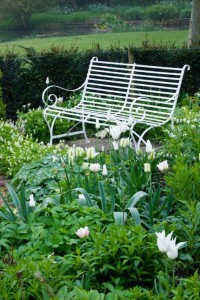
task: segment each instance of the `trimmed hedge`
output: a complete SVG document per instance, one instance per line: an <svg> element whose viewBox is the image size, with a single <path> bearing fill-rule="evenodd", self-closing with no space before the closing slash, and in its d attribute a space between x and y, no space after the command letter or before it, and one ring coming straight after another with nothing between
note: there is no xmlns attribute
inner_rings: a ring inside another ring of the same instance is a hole
<svg viewBox="0 0 200 300"><path fill-rule="evenodd" d="M4 103L6 104L7 118L16 119L16 111L21 109L22 105L26 105L31 102L31 108L36 108L42 105L41 96L43 91L46 86L46 77L50 77L50 83L71 89L76 88L84 82L87 72L90 59L95 56L102 60L124 62L128 62L128 49L94 50L79 53L76 49L69 50L62 48L53 47L49 52L37 53L32 49L27 49L25 57L20 57L9 55L9 57L0 57L0 70L4 73L1 82ZM133 48L129 50L132 53L134 62L142 64L156 65L177 67L181 67L185 64L191 65L191 70L185 73L181 93L193 94L200 89L200 49L139 49ZM70 95L62 94L65 97Z"/></svg>

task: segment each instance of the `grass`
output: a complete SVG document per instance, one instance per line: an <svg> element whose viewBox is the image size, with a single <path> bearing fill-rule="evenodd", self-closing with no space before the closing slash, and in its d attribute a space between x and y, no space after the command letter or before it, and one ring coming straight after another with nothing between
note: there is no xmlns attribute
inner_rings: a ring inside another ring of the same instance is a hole
<svg viewBox="0 0 200 300"><path fill-rule="evenodd" d="M95 48L99 44L101 49L110 49L111 46L116 46L121 48L131 46L138 47L142 47L142 42L147 41L151 43L156 42L156 43L165 45L166 44L173 45L173 44L177 47L181 47L183 43L187 41L188 31L186 30L181 30L179 31L167 31L145 32L134 32L112 33L108 33L92 35L67 36L61 37L35 38L30 38L4 43L0 43L0 54L3 54L7 50L17 53L23 54L23 49L20 47L30 47L34 48L38 52L50 49L52 45L57 46L62 46L68 49L74 45L77 46L79 51L82 51Z"/></svg>

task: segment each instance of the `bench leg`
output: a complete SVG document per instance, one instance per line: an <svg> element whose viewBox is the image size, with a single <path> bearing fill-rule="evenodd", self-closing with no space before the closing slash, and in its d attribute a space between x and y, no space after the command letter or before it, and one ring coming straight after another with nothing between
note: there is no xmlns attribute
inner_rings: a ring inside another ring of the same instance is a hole
<svg viewBox="0 0 200 300"><path fill-rule="evenodd" d="M85 126L85 122L82 122L82 126L83 132L85 139L85 143L90 143L90 142L87 136Z"/></svg>
<svg viewBox="0 0 200 300"><path fill-rule="evenodd" d="M148 127L147 129L143 131L141 135L139 135L134 129L133 131L133 127L138 123L134 124L130 130L131 138L134 144L135 149L138 150L140 149L141 143L142 142L146 147L146 140L143 138L146 133L151 129L152 129L152 127ZM138 140L137 142L135 137L139 138L138 139Z"/></svg>

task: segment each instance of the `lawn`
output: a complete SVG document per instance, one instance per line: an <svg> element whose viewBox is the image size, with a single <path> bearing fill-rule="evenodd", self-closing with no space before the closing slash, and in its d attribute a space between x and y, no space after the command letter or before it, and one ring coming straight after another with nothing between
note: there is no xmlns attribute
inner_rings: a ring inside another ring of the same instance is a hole
<svg viewBox="0 0 200 300"><path fill-rule="evenodd" d="M60 37L36 38L29 38L10 42L4 43L0 43L0 54L4 53L8 49L17 53L23 53L23 49L20 47L33 47L36 51L40 52L44 50L48 50L52 45L57 46L62 46L66 48L69 48L75 45L77 46L79 51L81 51L95 48L98 43L102 49L110 49L111 46L120 47L120 48L127 47L130 45L136 47L140 47L144 41L148 41L151 44L155 42L162 45L174 45L180 48L187 40L188 30L183 30L181 31L166 31L144 32L134 32L112 33L89 35L68 36Z"/></svg>

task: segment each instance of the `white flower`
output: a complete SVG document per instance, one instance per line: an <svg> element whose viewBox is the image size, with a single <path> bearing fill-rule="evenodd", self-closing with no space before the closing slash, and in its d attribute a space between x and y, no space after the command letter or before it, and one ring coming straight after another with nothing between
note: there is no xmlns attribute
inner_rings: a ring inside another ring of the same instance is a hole
<svg viewBox="0 0 200 300"><path fill-rule="evenodd" d="M152 144L151 144L150 140L147 140L146 145L146 153L151 153L153 150Z"/></svg>
<svg viewBox="0 0 200 300"><path fill-rule="evenodd" d="M129 129L126 123L122 122L119 124L121 131L121 133L123 133L127 131L128 129L129 131Z"/></svg>
<svg viewBox="0 0 200 300"><path fill-rule="evenodd" d="M122 132L121 130L121 126L119 125L114 125L116 126L112 125L114 126L110 126L110 130L107 129L114 140L120 139L119 138Z"/></svg>
<svg viewBox="0 0 200 300"><path fill-rule="evenodd" d="M61 97L57 98L58 105L59 104L63 103L63 97Z"/></svg>
<svg viewBox="0 0 200 300"><path fill-rule="evenodd" d="M89 166L90 171L95 173L99 171L100 169L100 164L98 163L94 163L90 164L90 168Z"/></svg>
<svg viewBox="0 0 200 300"><path fill-rule="evenodd" d="M107 167L105 163L103 166L102 175L107 176L108 174Z"/></svg>
<svg viewBox="0 0 200 300"><path fill-rule="evenodd" d="M75 153L76 157L81 157L85 154L85 150L81 147L76 147L75 149Z"/></svg>
<svg viewBox="0 0 200 300"><path fill-rule="evenodd" d="M151 170L151 165L148 163L144 163L144 171L145 173L149 173Z"/></svg>
<svg viewBox="0 0 200 300"><path fill-rule="evenodd" d="M83 227L85 228L80 228L76 231L76 235L80 237L81 238L87 237L89 234L89 230L88 226Z"/></svg>
<svg viewBox="0 0 200 300"><path fill-rule="evenodd" d="M85 162L83 162L82 167L83 170L85 170L89 168L89 163Z"/></svg>
<svg viewBox="0 0 200 300"><path fill-rule="evenodd" d="M121 138L119 141L119 143L120 147L124 148L131 145L131 142L129 138Z"/></svg>
<svg viewBox="0 0 200 300"><path fill-rule="evenodd" d="M172 259L176 259L178 256L178 252L179 248L186 244L188 242L181 242L176 245L176 238L172 239L171 239L173 232L169 233L166 237L165 234L165 230L164 230L160 233L156 233L157 237L157 245L160 251L167 254L168 258Z"/></svg>
<svg viewBox="0 0 200 300"><path fill-rule="evenodd" d="M78 199L80 204L84 204L85 205L86 204L86 200L84 195L82 194L78 194Z"/></svg>
<svg viewBox="0 0 200 300"><path fill-rule="evenodd" d="M34 195L32 193L29 197L29 206L31 207L35 207L36 203L34 199Z"/></svg>
<svg viewBox="0 0 200 300"><path fill-rule="evenodd" d="M99 119L96 119L96 126L95 124L96 129L99 129L100 128L100 124Z"/></svg>
<svg viewBox="0 0 200 300"><path fill-rule="evenodd" d="M105 138L107 134L107 130L105 129L102 130L96 133L96 137L99 138L104 139Z"/></svg>
<svg viewBox="0 0 200 300"><path fill-rule="evenodd" d="M46 84L48 85L50 81L49 82L49 77L47 77L46 80Z"/></svg>
<svg viewBox="0 0 200 300"><path fill-rule="evenodd" d="M164 230L160 233L156 233L157 237L157 245L160 251L164 253L167 253L169 251L170 247L170 243L171 237L173 233L174 232L172 232L166 236L165 235L165 230Z"/></svg>
<svg viewBox="0 0 200 300"><path fill-rule="evenodd" d="M118 150L119 148L119 142L115 141L112 142L114 150Z"/></svg>
<svg viewBox="0 0 200 300"><path fill-rule="evenodd" d="M160 171L164 171L168 170L169 166L168 165L168 161L166 160L164 161L159 163L157 166Z"/></svg>
<svg viewBox="0 0 200 300"><path fill-rule="evenodd" d="M175 238L170 241L169 251L168 249L167 254L168 258L172 259L172 260L177 258L178 256L178 252L179 248L186 244L188 242L181 242L176 245L176 238Z"/></svg>
<svg viewBox="0 0 200 300"><path fill-rule="evenodd" d="M96 151L94 147L89 147L91 148L86 148L85 152L86 150L86 155L87 159L91 159L95 157L98 153Z"/></svg>

